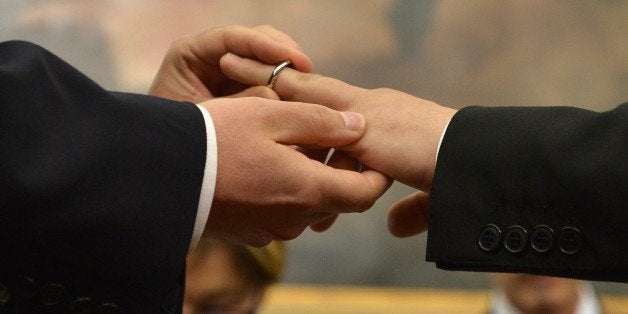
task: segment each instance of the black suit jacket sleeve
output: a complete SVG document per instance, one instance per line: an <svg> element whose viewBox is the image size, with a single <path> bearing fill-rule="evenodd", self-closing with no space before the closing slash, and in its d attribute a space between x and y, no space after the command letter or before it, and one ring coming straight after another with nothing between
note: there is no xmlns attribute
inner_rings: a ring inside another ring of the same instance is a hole
<svg viewBox="0 0 628 314"><path fill-rule="evenodd" d="M628 158L628 104L624 104L611 111L600 113L565 107L535 108L493 108L471 107L460 110L451 121L441 145L430 200L427 260L436 262L438 267L451 270L506 272L520 272L609 281L628 281Z"/></svg>
<svg viewBox="0 0 628 314"><path fill-rule="evenodd" d="M9 287L12 303L37 304L22 299L43 297L43 288L59 283L65 290L63 304L68 307L75 298L88 297L98 303L115 302L124 312L143 313L158 313L176 288L177 280L183 272L196 214L206 154L206 131L201 113L195 105L146 96L107 92L70 66L40 47L24 42L7 42L0 45L0 286ZM14 286L24 284L24 277L35 283L35 289L24 292Z"/></svg>

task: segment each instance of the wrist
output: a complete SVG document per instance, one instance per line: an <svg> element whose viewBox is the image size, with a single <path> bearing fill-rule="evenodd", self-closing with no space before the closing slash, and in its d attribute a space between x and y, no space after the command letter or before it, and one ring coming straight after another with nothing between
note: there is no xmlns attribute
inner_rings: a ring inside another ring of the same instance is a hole
<svg viewBox="0 0 628 314"><path fill-rule="evenodd" d="M457 110L449 108L442 107L442 112L437 115L434 120L435 121L433 130L433 134L431 138L435 139L435 144L432 155L428 163L423 180L425 182L425 186L421 188L427 191L430 189L432 184L438 159L438 155L440 151L440 147L445 136L446 131L454 115L456 114Z"/></svg>

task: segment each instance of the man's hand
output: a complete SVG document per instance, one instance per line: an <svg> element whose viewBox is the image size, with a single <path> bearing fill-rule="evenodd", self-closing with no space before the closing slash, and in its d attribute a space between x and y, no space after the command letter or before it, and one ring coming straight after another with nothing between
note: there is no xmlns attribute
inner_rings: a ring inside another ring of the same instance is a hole
<svg viewBox="0 0 628 314"><path fill-rule="evenodd" d="M281 99L289 101L299 101L320 104L336 110L358 112L362 114L368 123L368 127L363 137L355 144L343 147L343 151L359 160L365 165L410 186L426 191L430 189L435 168L436 156L440 138L448 122L454 114L455 110L391 89L381 89L369 90L356 87L334 79L306 73L301 73L292 69L284 69L277 78L274 89ZM262 80L271 67L258 62L233 55L226 55L220 60L225 74L235 80L249 85L262 84Z"/></svg>
<svg viewBox="0 0 628 314"><path fill-rule="evenodd" d="M365 121L360 114L335 111L319 105L284 102L259 98L220 98L201 103L211 113L217 135L218 149L218 165L216 190L204 236L212 236L243 244L262 246L274 239L284 240L296 238L309 225L344 212L361 212L370 208L388 187L388 180L383 174L370 170L359 172L332 168L308 157L294 148L296 146L316 149L333 147L340 148L353 143L361 138L365 129Z"/></svg>
<svg viewBox="0 0 628 314"><path fill-rule="evenodd" d="M455 114L455 110L391 89L380 89L370 90L359 88L331 78L285 69L276 79L274 90L283 100L300 101L320 104L336 110L360 112L365 118L369 125L363 137L355 143L341 148L344 152L360 161L370 169L376 170L412 187L425 191L430 191L435 170L438 146L446 125ZM424 231L427 227L427 217L429 194L420 191L396 203L389 212L388 221L390 231L397 236L410 236ZM262 84L262 79L270 67L258 62L233 55L226 55L220 60L225 74L235 80L249 85ZM323 230L332 223L323 221L318 223L313 227Z"/></svg>
<svg viewBox="0 0 628 314"><path fill-rule="evenodd" d="M418 191L405 197L392 206L388 212L387 219L387 226L389 230L394 236L403 238L419 234L427 230L428 229L429 215L429 194L421 191Z"/></svg>
<svg viewBox="0 0 628 314"><path fill-rule="evenodd" d="M294 68L306 73L312 70L312 64L310 60L302 51L298 44L287 35L270 26L258 26L254 28L248 28L241 26L226 26L207 30L197 35L184 37L174 42L167 53L149 91L151 95L177 100L182 100L197 103L216 97L234 96L257 96L276 99L277 97L270 89L264 86L249 87L225 76L222 72L219 62L224 55L230 53L269 64L277 64L290 59Z"/></svg>

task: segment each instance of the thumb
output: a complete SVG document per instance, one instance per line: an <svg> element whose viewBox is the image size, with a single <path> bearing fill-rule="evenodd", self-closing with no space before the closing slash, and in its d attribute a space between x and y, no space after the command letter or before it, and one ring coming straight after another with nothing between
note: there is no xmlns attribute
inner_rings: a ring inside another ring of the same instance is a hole
<svg viewBox="0 0 628 314"><path fill-rule="evenodd" d="M364 118L361 114L353 112L340 112L319 105L303 103L283 103L282 101L274 111L266 115L266 125L271 127L272 139L279 143L293 145L323 147L342 147L353 143L361 138L365 131L366 123Z"/></svg>
<svg viewBox="0 0 628 314"><path fill-rule="evenodd" d="M408 196L407 196L396 203L388 210L387 221L389 231L395 236L401 238L413 236L423 232L427 230L428 224L429 194L421 191L418 191Z"/></svg>

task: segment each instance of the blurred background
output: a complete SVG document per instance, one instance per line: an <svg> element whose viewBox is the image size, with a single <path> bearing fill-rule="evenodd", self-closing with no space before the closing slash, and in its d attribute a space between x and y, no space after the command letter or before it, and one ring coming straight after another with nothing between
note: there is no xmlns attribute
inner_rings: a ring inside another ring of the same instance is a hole
<svg viewBox="0 0 628 314"><path fill-rule="evenodd" d="M628 99L628 1L614 0L584 1L512 1L490 0L462 1L364 0L238 0L220 1L198 0L0 0L0 40L21 39L35 42L54 52L108 89L146 93L166 51L173 40L185 34L194 34L204 29L227 24L257 25L270 24L292 36L313 59L315 72L341 79L363 87L390 87L455 108L471 105L500 106L570 105L598 111L611 109ZM298 284L475 289L489 289L490 281L486 273L442 272L424 261L426 235L403 239L394 238L386 231L385 212L395 201L410 193L412 189L396 184L368 213L342 216L330 230L321 234L308 231L288 245L288 263L282 282ZM594 283L597 292L628 295L628 284Z"/></svg>

